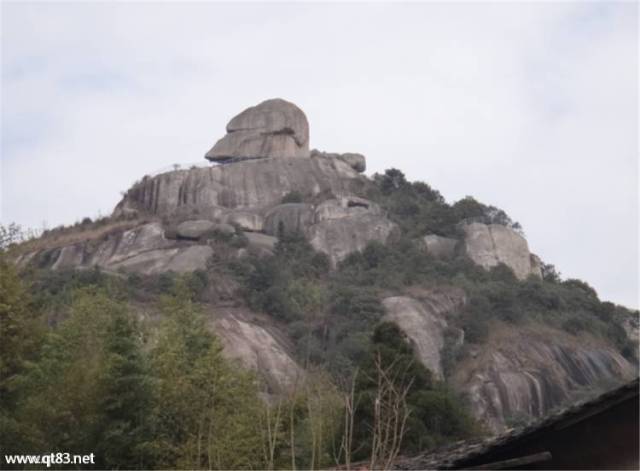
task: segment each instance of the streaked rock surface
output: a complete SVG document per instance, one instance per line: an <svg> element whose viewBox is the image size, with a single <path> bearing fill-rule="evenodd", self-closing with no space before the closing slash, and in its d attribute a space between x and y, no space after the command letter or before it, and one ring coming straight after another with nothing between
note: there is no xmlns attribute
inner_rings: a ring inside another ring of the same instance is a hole
<svg viewBox="0 0 640 471"><path fill-rule="evenodd" d="M638 371L617 350L585 335L581 338L573 338L567 334L553 329L527 329L505 328L498 332L494 332L475 357L467 360L457 368L453 381L458 390L467 393L471 403L473 414L495 431L502 431L510 419L524 416L541 417L570 400L572 396L586 390L630 380Z"/></svg>
<svg viewBox="0 0 640 471"><path fill-rule="evenodd" d="M465 251L471 260L484 268L488 269L502 263L512 269L517 278L524 279L531 275L541 277L540 266L532 259L526 239L506 226L494 224L488 225L479 223L464 224L465 238L464 243Z"/></svg>

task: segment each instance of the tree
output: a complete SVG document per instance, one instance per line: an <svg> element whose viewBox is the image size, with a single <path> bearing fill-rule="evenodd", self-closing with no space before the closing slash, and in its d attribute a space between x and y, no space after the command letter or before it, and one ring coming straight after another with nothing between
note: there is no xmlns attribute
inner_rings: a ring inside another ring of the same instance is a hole
<svg viewBox="0 0 640 471"><path fill-rule="evenodd" d="M34 426L29 440L36 449L71 450L79 454L90 453L96 450L100 434L102 415L101 409L104 365L104 338L112 315L125 315L126 309L124 305L108 296L105 292L92 286L74 291L68 316L58 327L47 334L39 361L30 364L24 379L24 397L20 402L19 419Z"/></svg>
<svg viewBox="0 0 640 471"><path fill-rule="evenodd" d="M25 435L28 434L28 425L18 419L16 412L21 397L26 393L23 384L28 364L37 358L44 333L44 326L40 320L38 311L34 309L29 293L20 279L13 265L0 252L0 442L3 452L23 452L27 446Z"/></svg>
<svg viewBox="0 0 640 471"><path fill-rule="evenodd" d="M253 376L224 359L219 341L206 327L201 311L191 300L188 288L180 281L171 295L162 298L160 308L165 318L158 334L155 346L151 353L152 369L157 376L155 401L153 409L154 441L150 446L155 456L155 467L225 469L263 467L260 429L255 425L259 423L262 407Z"/></svg>
<svg viewBox="0 0 640 471"><path fill-rule="evenodd" d="M141 346L140 333L132 317L126 312L116 312L110 322L107 330L104 348L105 352L101 397L98 406L102 414L100 422L100 433L96 453L105 467L112 469L144 469L149 460L145 455L145 445L149 438L149 427L147 422L152 398L151 383L142 353Z"/></svg>

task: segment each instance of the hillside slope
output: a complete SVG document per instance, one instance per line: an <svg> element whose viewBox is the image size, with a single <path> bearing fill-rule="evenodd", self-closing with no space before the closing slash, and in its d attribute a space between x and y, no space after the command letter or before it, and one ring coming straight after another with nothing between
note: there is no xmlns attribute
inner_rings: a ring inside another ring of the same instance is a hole
<svg viewBox="0 0 640 471"><path fill-rule="evenodd" d="M237 358L260 374L272 394L285 393L308 368L320 366L337 377L352 369L369 344L374 327L383 319L399 325L422 364L466 398L474 415L495 432L518 420L539 417L590 389L607 387L637 375L637 313L602 301L585 282L559 279L553 268L531 253L520 227L501 210L466 198L452 205L424 182L409 183L400 171L393 169L372 178L364 177L365 159L360 154L332 154L308 150L308 129L296 106L281 100L253 107L239 115L248 127L228 127L229 133L207 155L218 163L209 168L180 169L144 178L132 186L108 219L56 230L11 249L18 266L41 273L99 269L141 288L181 273L198 283L197 297L229 357ZM152 292L141 303L148 317L153 317L153 301L158 295Z"/></svg>

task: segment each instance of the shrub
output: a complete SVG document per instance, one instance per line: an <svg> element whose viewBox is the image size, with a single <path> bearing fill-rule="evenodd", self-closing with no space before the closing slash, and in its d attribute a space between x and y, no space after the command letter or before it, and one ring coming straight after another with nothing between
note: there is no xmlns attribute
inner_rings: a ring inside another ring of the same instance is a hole
<svg viewBox="0 0 640 471"><path fill-rule="evenodd" d="M281 201L282 204L291 203L301 203L303 202L303 198L302 194L298 191L295 191L295 190L288 193L284 196L283 197Z"/></svg>

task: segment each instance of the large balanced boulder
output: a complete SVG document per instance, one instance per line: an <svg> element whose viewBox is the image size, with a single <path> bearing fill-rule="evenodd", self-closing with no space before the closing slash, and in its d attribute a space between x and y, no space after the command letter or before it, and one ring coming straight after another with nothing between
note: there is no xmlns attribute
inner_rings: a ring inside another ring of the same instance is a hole
<svg viewBox="0 0 640 471"><path fill-rule="evenodd" d="M226 127L227 134L215 144L205 157L213 161L227 161L237 159L279 157L309 157L309 127L307 119L303 111L294 104L281 99L270 99L245 110L231 120Z"/></svg>

